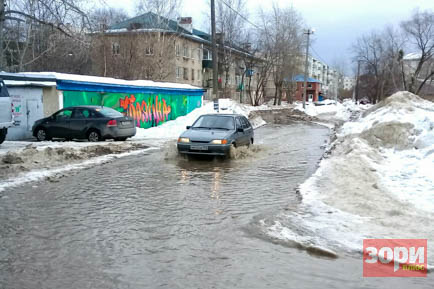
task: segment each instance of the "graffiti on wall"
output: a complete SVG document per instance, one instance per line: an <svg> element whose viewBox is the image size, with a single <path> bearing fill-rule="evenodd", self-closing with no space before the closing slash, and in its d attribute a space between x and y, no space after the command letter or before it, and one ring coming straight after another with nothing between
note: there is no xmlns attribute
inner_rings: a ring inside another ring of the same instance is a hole
<svg viewBox="0 0 434 289"><path fill-rule="evenodd" d="M196 108L201 106L201 96L160 94L140 93L131 94L121 93L109 93L73 91L63 91L64 107L80 105L103 105L114 109L124 114L134 118L137 127L147 128L160 125L165 122L187 114Z"/></svg>
<svg viewBox="0 0 434 289"><path fill-rule="evenodd" d="M148 122L153 121L157 126L162 122L169 120L169 116L171 111L171 106L166 104L166 100L159 101L158 95L155 96L155 104L147 103L144 99L140 102L136 102L135 95L125 96L125 99L120 99L120 107L124 109L127 113L127 115L135 119L139 127L142 122Z"/></svg>

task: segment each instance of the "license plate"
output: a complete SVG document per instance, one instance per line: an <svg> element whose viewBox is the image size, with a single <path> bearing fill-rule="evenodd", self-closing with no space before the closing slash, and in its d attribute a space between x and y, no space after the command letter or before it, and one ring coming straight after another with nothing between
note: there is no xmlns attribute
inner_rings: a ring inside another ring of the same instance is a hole
<svg viewBox="0 0 434 289"><path fill-rule="evenodd" d="M200 151L208 150L208 147L206 146L197 146L194 145L190 146L190 149L193 150L202 150Z"/></svg>
<svg viewBox="0 0 434 289"><path fill-rule="evenodd" d="M122 121L122 123L121 121L122 125L130 125L131 123L131 121Z"/></svg>

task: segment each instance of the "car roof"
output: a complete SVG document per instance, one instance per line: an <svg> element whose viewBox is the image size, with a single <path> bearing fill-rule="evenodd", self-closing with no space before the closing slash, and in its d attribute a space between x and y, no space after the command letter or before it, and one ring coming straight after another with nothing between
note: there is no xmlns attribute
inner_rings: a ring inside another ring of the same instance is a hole
<svg viewBox="0 0 434 289"><path fill-rule="evenodd" d="M244 115L238 114L225 114L215 113L213 114L205 114L201 116L214 116L229 117L240 117Z"/></svg>
<svg viewBox="0 0 434 289"><path fill-rule="evenodd" d="M82 108L90 108L94 109L99 108L108 108L112 109L112 108L104 106L94 105L81 105L77 106L72 106L62 108L65 109Z"/></svg>

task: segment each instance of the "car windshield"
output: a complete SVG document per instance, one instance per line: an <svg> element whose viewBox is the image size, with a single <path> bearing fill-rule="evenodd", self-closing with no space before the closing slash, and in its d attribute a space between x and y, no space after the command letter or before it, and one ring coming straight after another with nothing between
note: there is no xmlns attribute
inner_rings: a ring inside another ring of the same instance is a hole
<svg viewBox="0 0 434 289"><path fill-rule="evenodd" d="M234 125L234 118L229 116L208 115L206 116L202 116L194 123L192 127L195 128L199 128L218 129L222 129L233 130L235 126Z"/></svg>
<svg viewBox="0 0 434 289"><path fill-rule="evenodd" d="M98 108L95 110L103 115L103 116L108 117L123 117L123 114L111 108L104 107L102 108Z"/></svg>

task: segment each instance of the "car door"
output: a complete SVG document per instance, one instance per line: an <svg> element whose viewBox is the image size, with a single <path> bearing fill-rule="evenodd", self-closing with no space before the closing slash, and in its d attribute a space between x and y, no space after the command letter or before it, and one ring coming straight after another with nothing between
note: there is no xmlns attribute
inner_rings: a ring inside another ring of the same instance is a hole
<svg viewBox="0 0 434 289"><path fill-rule="evenodd" d="M240 116L235 118L236 130L236 134L235 132L236 138L236 143L238 146L243 145L246 143L245 136L243 131L239 131L239 129L243 129L243 125L242 124Z"/></svg>
<svg viewBox="0 0 434 289"><path fill-rule="evenodd" d="M72 115L70 122L70 134L72 138L86 138L86 133L89 121L90 121L91 116L91 112L89 109L85 108L75 108Z"/></svg>
<svg viewBox="0 0 434 289"><path fill-rule="evenodd" d="M250 144L250 140L253 139L253 128L247 118L243 116L242 118L241 116L241 120L243 124L244 130L244 134L246 139L246 143L249 144Z"/></svg>
<svg viewBox="0 0 434 289"><path fill-rule="evenodd" d="M52 118L48 121L46 125L48 132L49 133L51 137L63 138L67 138L70 137L70 122L73 111L73 109L64 109L54 114Z"/></svg>

